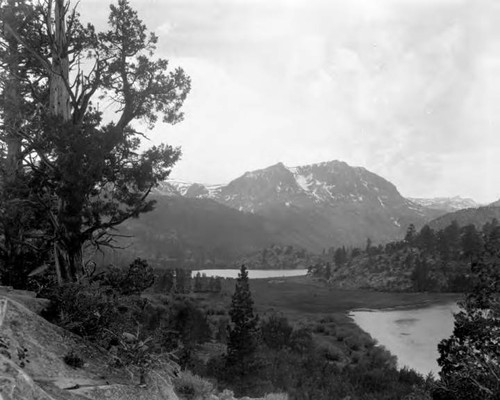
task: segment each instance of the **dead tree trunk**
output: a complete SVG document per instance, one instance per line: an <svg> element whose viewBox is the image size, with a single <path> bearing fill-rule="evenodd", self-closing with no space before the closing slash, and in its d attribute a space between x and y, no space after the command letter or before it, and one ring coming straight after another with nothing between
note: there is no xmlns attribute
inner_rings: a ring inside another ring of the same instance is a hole
<svg viewBox="0 0 500 400"><path fill-rule="evenodd" d="M65 0L54 0L54 28L52 38L52 69L50 73L50 109L53 115L63 124L70 124L71 110L69 87L69 66L68 47L66 31L66 10ZM54 259L59 283L75 281L82 268L82 252L81 245L75 244L75 232L70 232L65 221L68 210L72 208L71 200L59 194L56 215L57 225L54 227L56 231L56 238L54 246ZM78 219L79 216L72 216Z"/></svg>
<svg viewBox="0 0 500 400"><path fill-rule="evenodd" d="M52 69L50 73L50 109L53 115L60 117L63 122L70 121L70 114L71 110L70 106L69 83L69 67L68 50L66 32L66 22L65 20L66 12L64 0L55 0L54 11L54 28L52 44Z"/></svg>

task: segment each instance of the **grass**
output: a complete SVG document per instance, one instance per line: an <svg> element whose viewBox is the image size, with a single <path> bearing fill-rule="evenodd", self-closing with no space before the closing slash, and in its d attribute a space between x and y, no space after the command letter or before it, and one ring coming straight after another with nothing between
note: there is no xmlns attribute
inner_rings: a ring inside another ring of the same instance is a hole
<svg viewBox="0 0 500 400"><path fill-rule="evenodd" d="M346 313L355 309L374 309L405 308L428 306L458 300L461 295L445 293L408 293L380 292L360 289L354 290L347 290L331 288L323 283L307 277L289 277L278 280L262 279L254 279L250 281L253 299L259 312L264 312L272 309L288 314L315 314Z"/></svg>
<svg viewBox="0 0 500 400"><path fill-rule="evenodd" d="M289 277L276 279L250 279L250 286L256 311L263 317L273 312L283 314L297 328L310 328L316 344L320 346L332 361L353 360L357 357L362 359L364 353L377 351L386 352L382 349L374 349L375 341L365 332L361 330L347 314L354 309L384 309L425 307L459 300L461 296L457 294L441 293L411 293L381 292L369 290L346 290L333 288L320 281L305 277ZM224 279L221 293L200 293L189 295L213 318L219 318L220 311L228 311L235 285L235 279ZM390 357L384 353L383 357Z"/></svg>
<svg viewBox="0 0 500 400"><path fill-rule="evenodd" d="M328 350L330 345L343 349L349 353L370 348L376 343L368 334L361 330L347 314L351 311L357 309L380 309L409 308L430 306L459 300L461 296L457 294L441 293L411 293L381 292L369 290L350 290L336 289L328 286L323 282L306 277L290 277L275 279L250 279L250 286L256 310L261 316L271 312L277 312L283 314L297 327L306 327L312 330L316 343L323 344ZM205 306L213 307L228 308L235 283L231 278L223 281L223 296L214 296L210 298L204 297Z"/></svg>
<svg viewBox="0 0 500 400"><path fill-rule="evenodd" d="M380 372L380 368L395 368L397 359L358 326L354 322L347 314L354 309L386 309L406 307L410 308L434 305L458 300L461 295L440 293L392 293L367 290L345 290L332 288L324 282L305 277L289 277L276 279L250 279L250 286L256 310L263 320L272 312L286 316L295 330L306 328L311 332L315 350L331 364L341 369L348 366L347 370L359 367L361 371L372 367ZM207 315L212 326L217 327L220 318L229 319L228 313L231 302L231 296L234 291L235 279L224 279L221 293L192 293L186 296L196 303ZM187 373L176 380L176 390L182 400L191 400L208 398L215 391L208 381ZM225 351L225 345L221 343L206 343L195 355L203 364L213 357L221 357ZM288 400L287 394L268 394L265 400ZM226 391L215 396L220 400L232 399L232 392ZM152 295L158 303L166 302L168 296ZM203 374L207 372L201 368L198 373ZM373 372L366 372L368 376Z"/></svg>

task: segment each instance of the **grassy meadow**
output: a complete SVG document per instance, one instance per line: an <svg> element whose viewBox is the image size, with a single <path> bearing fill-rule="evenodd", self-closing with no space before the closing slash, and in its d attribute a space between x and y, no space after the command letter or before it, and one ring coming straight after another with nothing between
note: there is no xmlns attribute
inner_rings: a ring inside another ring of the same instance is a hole
<svg viewBox="0 0 500 400"><path fill-rule="evenodd" d="M292 316L293 314L302 315L308 315L338 313L346 313L355 309L374 309L407 308L419 307L459 300L461 296L455 293L435 293L383 292L359 289L353 290L336 289L327 285L322 281L307 277L290 277L288 278L258 279L252 279L250 285L254 301L258 311L262 313L272 310ZM233 292L234 280L227 279L224 283L223 289Z"/></svg>

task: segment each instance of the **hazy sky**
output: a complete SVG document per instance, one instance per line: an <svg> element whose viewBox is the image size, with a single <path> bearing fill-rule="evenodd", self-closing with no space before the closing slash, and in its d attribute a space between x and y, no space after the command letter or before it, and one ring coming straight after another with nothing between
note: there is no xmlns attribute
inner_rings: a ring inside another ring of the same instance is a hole
<svg viewBox="0 0 500 400"><path fill-rule="evenodd" d="M165 142L183 147L183 157L173 171L172 178L207 183L225 183L249 170L263 168L281 161L292 166L337 159L366 168L393 182L404 196L424 197L462 195L485 203L500 198L500 0L131 0L132 4L150 29L160 36L158 56L170 59L173 66L182 66L192 79L192 91L185 105L185 121L175 126L159 125L149 134L153 142ZM103 0L81 0L82 18L102 27L109 8Z"/></svg>

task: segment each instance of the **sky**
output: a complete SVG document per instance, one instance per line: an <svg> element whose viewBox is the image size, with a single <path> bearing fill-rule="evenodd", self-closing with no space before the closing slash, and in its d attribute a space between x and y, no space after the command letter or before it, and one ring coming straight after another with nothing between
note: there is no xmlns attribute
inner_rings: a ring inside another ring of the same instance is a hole
<svg viewBox="0 0 500 400"><path fill-rule="evenodd" d="M154 144L164 142L182 148L183 156L172 172L172 179L205 183L226 183L247 171L264 168L279 162L293 166L336 160L363 167L391 181L407 197L463 196L486 204L500 198L500 109L500 1L494 0L130 0L149 29L160 37L156 56L169 59L172 67L181 66L192 79L192 90L184 105L185 121L174 126L159 123L148 135ZM83 20L104 28L110 3L100 0L81 0L79 7Z"/></svg>

